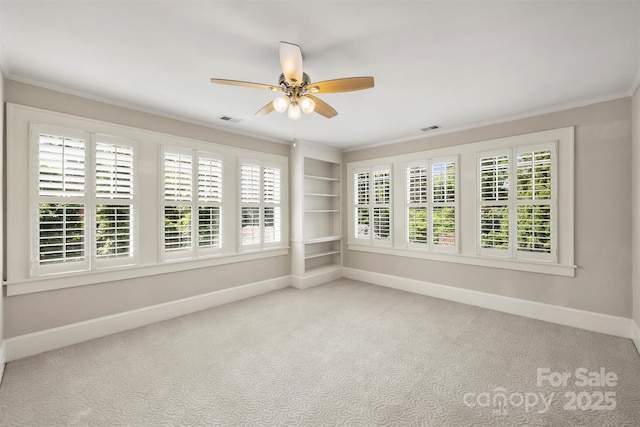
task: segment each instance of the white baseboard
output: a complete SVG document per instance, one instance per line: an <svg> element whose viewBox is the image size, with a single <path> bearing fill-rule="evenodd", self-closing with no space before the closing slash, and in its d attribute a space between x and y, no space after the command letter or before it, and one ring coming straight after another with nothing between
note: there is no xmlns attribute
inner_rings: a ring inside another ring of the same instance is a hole
<svg viewBox="0 0 640 427"><path fill-rule="evenodd" d="M213 292L134 310L89 320L33 333L10 338L5 340L6 360L11 361L85 341L124 331L236 301L248 298L290 286L291 282L291 275L276 278Z"/></svg>
<svg viewBox="0 0 640 427"><path fill-rule="evenodd" d="M631 330L632 328L631 336L632 334L632 339L639 354L640 354L640 326L634 321L632 321Z"/></svg>
<svg viewBox="0 0 640 427"><path fill-rule="evenodd" d="M343 277L343 270L341 266L330 266L332 267L320 268L317 272L306 275L302 277L298 276L292 276L290 285L298 289L305 289L332 281Z"/></svg>
<svg viewBox="0 0 640 427"><path fill-rule="evenodd" d="M346 278L388 287L419 294L476 306L544 321L627 338L631 338L631 319L559 306L487 293L449 286L442 285L390 275L345 267L343 271Z"/></svg>
<svg viewBox="0 0 640 427"><path fill-rule="evenodd" d="M6 360L5 346L5 342L3 340L0 344L0 384L2 381Z"/></svg>

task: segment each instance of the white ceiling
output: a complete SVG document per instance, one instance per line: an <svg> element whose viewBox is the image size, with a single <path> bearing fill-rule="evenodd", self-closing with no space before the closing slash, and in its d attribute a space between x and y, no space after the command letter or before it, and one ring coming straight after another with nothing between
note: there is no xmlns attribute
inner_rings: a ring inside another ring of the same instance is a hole
<svg viewBox="0 0 640 427"><path fill-rule="evenodd" d="M504 1L500 2L478 1L252 1L12 1L0 0L0 35L2 43L2 66L5 77L237 132L287 142L295 137L346 149L422 137L420 129L435 124L442 126L441 132L628 95L637 83L640 59L640 1ZM293 122L284 115L255 116L255 112L276 96L273 92L210 84L210 77L276 84L280 71L278 49L280 40L300 44L304 57L304 66L312 81L364 75L375 76L375 89L319 96L340 112L331 120L314 114ZM232 125L218 119L225 115L243 120Z"/></svg>

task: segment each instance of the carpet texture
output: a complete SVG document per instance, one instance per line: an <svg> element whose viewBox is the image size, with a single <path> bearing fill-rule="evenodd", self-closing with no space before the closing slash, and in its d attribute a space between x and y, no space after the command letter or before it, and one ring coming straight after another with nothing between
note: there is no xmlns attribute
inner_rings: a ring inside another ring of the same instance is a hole
<svg viewBox="0 0 640 427"><path fill-rule="evenodd" d="M343 279L307 290L286 289L9 363L0 390L0 424L4 426L109 426L124 425L143 426L204 425L237 426L309 425L398 426L640 426L640 358L630 340L576 329ZM551 383L565 372L571 373L566 384ZM538 368L549 374L538 384ZM594 379L604 368L607 381ZM592 384L582 385L582 377L592 378Z"/></svg>

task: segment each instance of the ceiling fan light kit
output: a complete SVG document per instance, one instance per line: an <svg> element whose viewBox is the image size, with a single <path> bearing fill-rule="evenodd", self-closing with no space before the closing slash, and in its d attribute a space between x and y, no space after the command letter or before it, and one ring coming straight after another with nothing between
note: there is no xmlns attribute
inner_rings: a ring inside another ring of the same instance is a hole
<svg viewBox="0 0 640 427"><path fill-rule="evenodd" d="M299 46L288 42L280 42L280 60L282 72L279 78L278 86L240 81L215 78L210 79L212 83L264 89L284 93L259 110L256 114L267 114L273 111L280 113L288 112L288 117L293 120L301 118L301 112L308 114L315 112L327 118L333 118L339 113L328 104L311 94L320 94L353 91L366 89L374 87L374 78L370 76L364 77L355 77L329 80L315 83L311 83L308 75L303 72L302 56Z"/></svg>

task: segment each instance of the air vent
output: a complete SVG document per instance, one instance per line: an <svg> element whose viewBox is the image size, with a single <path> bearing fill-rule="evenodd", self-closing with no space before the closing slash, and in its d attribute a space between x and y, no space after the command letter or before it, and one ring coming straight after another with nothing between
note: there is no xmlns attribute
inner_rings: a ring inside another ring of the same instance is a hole
<svg viewBox="0 0 640 427"><path fill-rule="evenodd" d="M230 117L228 116L222 116L218 119L232 123L238 123L242 121L242 119Z"/></svg>
<svg viewBox="0 0 640 427"><path fill-rule="evenodd" d="M435 130L440 128L442 126L437 125L433 125L428 127L423 128L419 129L424 132L429 131Z"/></svg>

